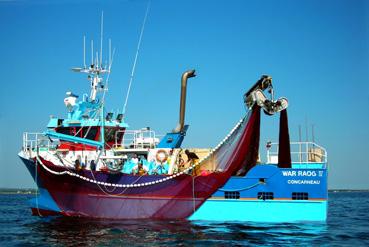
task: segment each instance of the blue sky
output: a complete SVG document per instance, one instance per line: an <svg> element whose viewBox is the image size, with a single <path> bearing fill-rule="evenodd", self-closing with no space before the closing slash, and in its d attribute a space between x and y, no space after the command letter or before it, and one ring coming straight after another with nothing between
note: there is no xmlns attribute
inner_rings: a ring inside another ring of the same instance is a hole
<svg viewBox="0 0 369 247"><path fill-rule="evenodd" d="M147 22L128 106L126 119L133 129L150 126L159 133L164 133L174 128L178 119L179 85L181 73L189 68L196 68L198 76L189 82L186 122L191 125L184 146L214 147L245 113L242 95L263 73L273 76L277 96L286 96L290 101L289 114L291 140L298 140L298 125L302 125L305 140L305 122L315 125L315 140L328 149L330 170L329 188L369 189L369 165L366 152L369 134L369 2L364 0L254 1L175 1L153 0ZM66 117L66 110L63 104L65 92L71 90L80 95L88 91L89 84L84 76L70 72L71 67L82 66L82 45L83 35L98 42L100 13L104 11L105 37L110 37L116 49L106 108L115 110L123 107L130 72L136 49L140 28L146 8L147 1L63 1L50 3L46 1L0 1L0 56L1 85L0 138L0 187L34 187L32 179L17 156L22 144L22 132L27 131L44 131L50 115ZM278 118L262 117L262 146L268 139L278 140Z"/></svg>

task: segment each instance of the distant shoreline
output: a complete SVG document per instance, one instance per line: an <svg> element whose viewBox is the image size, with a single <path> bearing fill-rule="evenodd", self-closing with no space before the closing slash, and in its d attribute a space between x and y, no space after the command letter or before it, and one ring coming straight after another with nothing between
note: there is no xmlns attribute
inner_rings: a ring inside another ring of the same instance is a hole
<svg viewBox="0 0 369 247"><path fill-rule="evenodd" d="M339 192L369 192L369 189L329 189L328 192L334 193Z"/></svg>
<svg viewBox="0 0 369 247"><path fill-rule="evenodd" d="M34 194L38 193L36 189L30 189L32 188L25 189L9 188L0 188L0 194L24 194L22 195L29 194Z"/></svg>

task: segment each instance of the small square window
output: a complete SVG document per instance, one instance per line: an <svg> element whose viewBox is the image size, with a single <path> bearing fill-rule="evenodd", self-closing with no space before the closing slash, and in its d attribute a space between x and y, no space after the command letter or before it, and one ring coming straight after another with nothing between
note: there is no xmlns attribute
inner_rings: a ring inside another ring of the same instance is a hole
<svg viewBox="0 0 369 247"><path fill-rule="evenodd" d="M240 197L240 192L238 191L225 191L224 194L225 199L239 199Z"/></svg>
<svg viewBox="0 0 369 247"><path fill-rule="evenodd" d="M258 192L257 198L260 200L273 200L274 198L274 193L272 192Z"/></svg>
<svg viewBox="0 0 369 247"><path fill-rule="evenodd" d="M308 200L308 193L306 192L293 192L292 195L292 200Z"/></svg>

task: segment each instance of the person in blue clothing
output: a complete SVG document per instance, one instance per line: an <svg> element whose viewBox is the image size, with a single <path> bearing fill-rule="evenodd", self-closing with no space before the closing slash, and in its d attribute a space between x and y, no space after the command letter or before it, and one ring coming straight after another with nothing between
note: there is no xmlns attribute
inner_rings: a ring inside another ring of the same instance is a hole
<svg viewBox="0 0 369 247"><path fill-rule="evenodd" d="M128 159L124 162L122 170L122 173L129 174L131 174L133 170L138 164L139 160L137 156L138 155L134 153L132 154L128 154Z"/></svg>
<svg viewBox="0 0 369 247"><path fill-rule="evenodd" d="M148 161L146 159L144 155L140 155L139 158L139 162L140 162L145 166L147 166Z"/></svg>
<svg viewBox="0 0 369 247"><path fill-rule="evenodd" d="M126 160L123 165L123 167L122 172L126 174L130 174L131 173L133 168L136 165L130 161L132 160Z"/></svg>
<svg viewBox="0 0 369 247"><path fill-rule="evenodd" d="M161 164L157 164L153 171L153 174L160 175L164 174L168 174L169 167L167 163L159 163Z"/></svg>
<svg viewBox="0 0 369 247"><path fill-rule="evenodd" d="M155 171L156 166L155 159L151 159L151 160L146 162L148 163L146 164L148 168L149 171L148 172L149 175L153 175Z"/></svg>

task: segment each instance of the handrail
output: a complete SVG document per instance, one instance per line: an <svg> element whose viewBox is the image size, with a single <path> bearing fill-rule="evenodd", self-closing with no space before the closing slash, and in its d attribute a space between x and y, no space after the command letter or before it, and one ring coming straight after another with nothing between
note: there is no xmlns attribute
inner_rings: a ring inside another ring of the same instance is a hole
<svg viewBox="0 0 369 247"><path fill-rule="evenodd" d="M23 144L22 148L24 152L36 150L38 148L44 148L51 149L55 147L54 141L56 144L59 140L57 139L45 136L44 133L36 132L24 132L23 135Z"/></svg>
<svg viewBox="0 0 369 247"><path fill-rule="evenodd" d="M328 163L327 152L325 148L313 142L290 142L291 150L291 155L292 163L302 164L303 163L305 164ZM273 163L278 155L278 149L279 143L269 143L269 145L267 148L267 163Z"/></svg>
<svg viewBox="0 0 369 247"><path fill-rule="evenodd" d="M114 147L131 148L155 148L158 143L159 143L159 138L158 140L157 136L154 131L147 128L143 128L145 129L135 130L126 130L122 131L120 130L115 132L115 142ZM119 140L121 135L123 135L122 139L120 142Z"/></svg>

